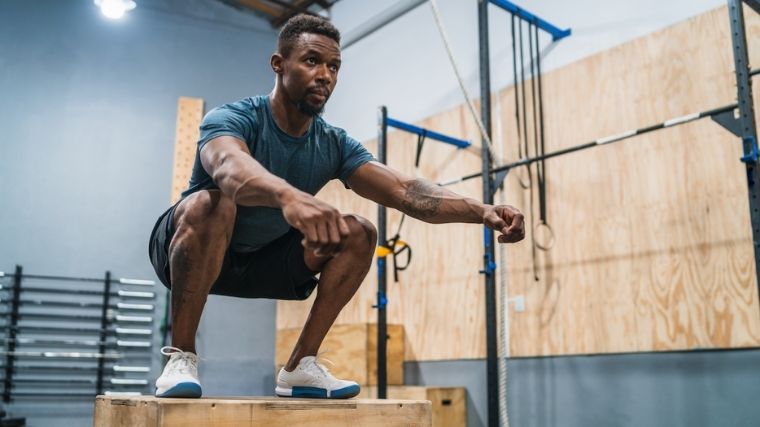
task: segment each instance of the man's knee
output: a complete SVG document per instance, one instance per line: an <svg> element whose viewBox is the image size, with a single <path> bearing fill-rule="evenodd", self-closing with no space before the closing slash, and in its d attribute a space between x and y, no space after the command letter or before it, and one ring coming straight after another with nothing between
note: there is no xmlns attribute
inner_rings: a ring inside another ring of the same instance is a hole
<svg viewBox="0 0 760 427"><path fill-rule="evenodd" d="M369 220L357 215L344 215L344 219L348 226L350 235L349 240L352 244L368 248L370 250L374 250L377 239L377 231L374 225Z"/></svg>
<svg viewBox="0 0 760 427"><path fill-rule="evenodd" d="M174 224L177 231L190 232L207 232L220 233L231 234L236 214L236 206L232 199L226 196L220 190L202 190L189 196L180 203L175 212Z"/></svg>

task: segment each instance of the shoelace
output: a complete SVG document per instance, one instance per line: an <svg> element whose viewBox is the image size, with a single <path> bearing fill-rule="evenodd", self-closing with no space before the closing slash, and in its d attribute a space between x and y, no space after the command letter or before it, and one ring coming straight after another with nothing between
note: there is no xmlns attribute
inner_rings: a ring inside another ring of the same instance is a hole
<svg viewBox="0 0 760 427"><path fill-rule="evenodd" d="M178 353L179 357L175 358L173 363L170 364L169 369L169 373L179 373L197 375L197 356L190 352L185 352L178 348L170 346L165 346L160 349L161 355L172 356Z"/></svg>
<svg viewBox="0 0 760 427"><path fill-rule="evenodd" d="M329 377L333 376L329 373L329 369L320 362L326 362L330 364L330 366L334 366L334 363L328 359L324 358L323 355L327 352L324 352L317 355L311 362L307 364L307 369L315 373L325 376Z"/></svg>

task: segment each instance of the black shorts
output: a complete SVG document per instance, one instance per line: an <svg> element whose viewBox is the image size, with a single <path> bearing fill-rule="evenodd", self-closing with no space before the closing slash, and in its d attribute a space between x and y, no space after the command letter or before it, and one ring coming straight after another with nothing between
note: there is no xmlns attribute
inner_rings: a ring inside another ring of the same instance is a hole
<svg viewBox="0 0 760 427"><path fill-rule="evenodd" d="M301 244L302 234L292 227L287 233L258 250L251 252L236 252L228 248L225 254L221 271L211 289L210 294L222 295L246 298L262 298L292 300L305 300L317 285L316 273L307 267L304 260L304 249ZM149 245L150 260L159 279L167 288L171 289L170 270L168 255L168 249L175 231L173 217L176 204L159 217L151 234Z"/></svg>

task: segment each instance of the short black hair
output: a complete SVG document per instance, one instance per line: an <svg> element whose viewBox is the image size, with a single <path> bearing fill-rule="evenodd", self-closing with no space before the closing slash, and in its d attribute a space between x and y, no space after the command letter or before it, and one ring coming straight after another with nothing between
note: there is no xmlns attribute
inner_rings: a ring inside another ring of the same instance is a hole
<svg viewBox="0 0 760 427"><path fill-rule="evenodd" d="M289 55L301 34L305 33L318 34L328 37L340 44L340 33L336 27L326 19L316 16L305 14L298 14L289 19L282 28L279 34L277 48L279 54L286 58Z"/></svg>

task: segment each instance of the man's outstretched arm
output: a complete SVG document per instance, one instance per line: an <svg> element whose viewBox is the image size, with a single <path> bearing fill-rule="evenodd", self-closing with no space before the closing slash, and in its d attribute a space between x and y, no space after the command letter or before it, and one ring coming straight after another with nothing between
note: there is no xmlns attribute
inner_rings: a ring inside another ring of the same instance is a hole
<svg viewBox="0 0 760 427"><path fill-rule="evenodd" d="M472 223L481 223L501 233L498 240L502 243L521 241L524 237L523 215L514 207L505 205L497 206L483 204L475 199L464 197L445 188L422 179L411 178L378 162L368 162L358 168L347 181L350 187L358 194L385 206L396 209L420 220L431 223L449 223L453 222Z"/></svg>

